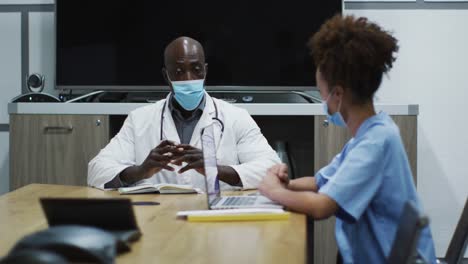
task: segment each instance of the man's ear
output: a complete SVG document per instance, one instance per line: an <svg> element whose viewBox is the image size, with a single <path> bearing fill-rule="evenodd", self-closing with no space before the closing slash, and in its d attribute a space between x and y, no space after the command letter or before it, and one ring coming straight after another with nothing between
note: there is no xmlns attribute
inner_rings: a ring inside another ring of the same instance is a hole
<svg viewBox="0 0 468 264"><path fill-rule="evenodd" d="M204 85L203 83L204 87L206 83L206 79L208 72L208 63L205 63L204 68L205 73L204 71L205 75L204 73L205 76L204 77Z"/></svg>
<svg viewBox="0 0 468 264"><path fill-rule="evenodd" d="M171 91L173 91L172 85L170 81L169 82L169 78L167 70L164 66L162 69L162 73L161 71L163 77L165 81L169 86Z"/></svg>

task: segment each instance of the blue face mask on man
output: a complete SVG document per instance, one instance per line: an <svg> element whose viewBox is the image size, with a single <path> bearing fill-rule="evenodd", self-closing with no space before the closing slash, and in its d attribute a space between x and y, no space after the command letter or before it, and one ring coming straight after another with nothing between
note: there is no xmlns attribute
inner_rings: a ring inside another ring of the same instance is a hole
<svg viewBox="0 0 468 264"><path fill-rule="evenodd" d="M190 111L194 110L198 106L202 100L204 95L204 79L197 79L199 80L177 81L169 81L171 82L174 94L174 97L176 100L185 110Z"/></svg>
<svg viewBox="0 0 468 264"><path fill-rule="evenodd" d="M329 95L326 100L322 102L323 109L324 111L327 116L328 122L329 122L337 126L344 127L346 127L346 124L342 116L339 111L341 107L341 100L338 109L336 112L330 115L329 113L328 104L328 100L334 91L332 91Z"/></svg>

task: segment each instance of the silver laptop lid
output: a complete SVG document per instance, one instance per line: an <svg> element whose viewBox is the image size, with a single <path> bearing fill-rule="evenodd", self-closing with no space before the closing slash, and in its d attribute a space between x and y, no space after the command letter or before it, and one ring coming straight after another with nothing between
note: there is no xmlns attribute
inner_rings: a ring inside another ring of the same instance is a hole
<svg viewBox="0 0 468 264"><path fill-rule="evenodd" d="M216 148L215 141L213 124L212 124L202 129L201 136L202 147L204 163L205 173L205 184L208 201L208 205L210 209L214 201L221 196L220 190L220 186L218 176L217 164L216 155Z"/></svg>

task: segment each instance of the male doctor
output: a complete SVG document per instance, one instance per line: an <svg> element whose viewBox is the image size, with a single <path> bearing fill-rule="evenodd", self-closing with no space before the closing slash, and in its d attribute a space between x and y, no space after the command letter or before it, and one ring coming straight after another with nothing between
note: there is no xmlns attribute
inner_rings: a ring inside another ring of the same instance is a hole
<svg viewBox="0 0 468 264"><path fill-rule="evenodd" d="M165 65L162 72L170 87L171 92L165 99L133 111L129 114L120 131L110 142L88 165L88 185L103 189L134 185L164 183L188 184L198 188L204 188L204 176L200 174L203 164L200 136L203 128L214 123L218 165L218 175L221 182L221 187L225 189L231 186L240 186L244 188L256 188L269 168L280 161L273 149L269 146L256 123L246 111L223 101L211 97L204 91L204 86L207 70L203 48L199 42L187 37L180 37L171 42L164 51Z"/></svg>

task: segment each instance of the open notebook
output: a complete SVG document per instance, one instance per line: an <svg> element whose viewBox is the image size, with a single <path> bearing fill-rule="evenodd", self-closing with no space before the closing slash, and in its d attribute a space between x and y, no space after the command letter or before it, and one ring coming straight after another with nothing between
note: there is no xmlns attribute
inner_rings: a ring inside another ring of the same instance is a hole
<svg viewBox="0 0 468 264"><path fill-rule="evenodd" d="M130 187L122 187L118 189L120 194L134 194L149 193L172 194L183 194L198 193L201 191L189 185L171 184L165 183L160 184L156 184L152 185L148 184L141 185Z"/></svg>

